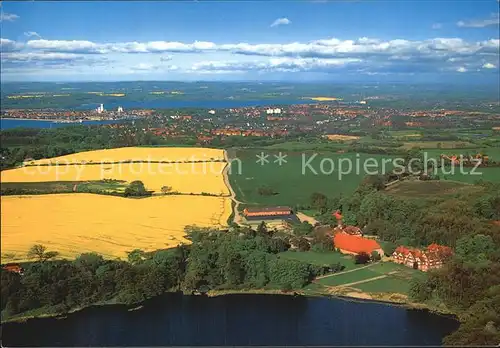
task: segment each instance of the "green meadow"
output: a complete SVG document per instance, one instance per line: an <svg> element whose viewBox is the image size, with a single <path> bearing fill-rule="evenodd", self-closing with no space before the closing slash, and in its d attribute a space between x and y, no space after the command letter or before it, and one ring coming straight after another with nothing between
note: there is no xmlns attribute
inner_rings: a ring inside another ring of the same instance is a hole
<svg viewBox="0 0 500 348"><path fill-rule="evenodd" d="M386 173L392 169L392 156L382 155L328 152L324 151L320 153L304 151L305 152L281 151L285 161L280 165L277 161L280 151L265 149L260 150L238 150L232 158L240 160L232 163L230 177L230 182L236 194L238 200L250 205L285 205L308 204L312 193L320 192L329 196L341 195L348 195L354 192L367 173L365 169L372 173L383 173L384 165ZM261 153L268 155L266 163L262 164L257 162ZM269 189L267 194L258 191L260 187Z"/></svg>

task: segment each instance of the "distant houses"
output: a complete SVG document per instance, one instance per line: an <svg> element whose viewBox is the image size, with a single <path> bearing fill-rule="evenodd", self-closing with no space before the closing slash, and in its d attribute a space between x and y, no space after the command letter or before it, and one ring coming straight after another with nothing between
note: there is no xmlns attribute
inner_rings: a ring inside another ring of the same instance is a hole
<svg viewBox="0 0 500 348"><path fill-rule="evenodd" d="M424 250L402 246L397 247L392 255L393 261L418 270L425 271L442 267L446 260L453 255L452 249L446 246L442 246L437 244L431 244Z"/></svg>
<svg viewBox="0 0 500 348"><path fill-rule="evenodd" d="M479 153L478 153L474 155L465 155L461 154L457 155L450 155L442 154L441 153L440 158L451 163L452 164L458 164L473 165L477 164L484 165L488 165L489 161L489 157L486 155Z"/></svg>

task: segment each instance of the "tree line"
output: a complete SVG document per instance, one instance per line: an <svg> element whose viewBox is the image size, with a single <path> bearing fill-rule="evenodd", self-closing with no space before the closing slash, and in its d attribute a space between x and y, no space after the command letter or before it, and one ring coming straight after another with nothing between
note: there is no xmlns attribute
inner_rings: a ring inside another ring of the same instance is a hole
<svg viewBox="0 0 500 348"><path fill-rule="evenodd" d="M190 292L202 289L233 289L266 288L287 291L299 289L309 283L316 276L344 269L339 264L319 266L279 257L279 253L290 249L290 240L285 236L265 230L256 231L246 228L239 228L230 232L190 227L187 232L192 245L151 252L136 250L129 252L127 261L115 260L107 260L95 253L85 253L72 260L53 260L59 254L55 251L49 251L41 245L34 246L30 251L28 257L35 261L23 264L25 274L21 275L1 269L1 300L2 318L6 318L35 310L57 313L98 303L120 303L133 304L169 291L181 291Z"/></svg>

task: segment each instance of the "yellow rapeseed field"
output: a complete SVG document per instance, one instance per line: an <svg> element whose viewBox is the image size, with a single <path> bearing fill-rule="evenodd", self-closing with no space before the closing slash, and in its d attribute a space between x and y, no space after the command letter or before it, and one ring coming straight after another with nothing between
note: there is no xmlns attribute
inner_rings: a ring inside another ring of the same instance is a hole
<svg viewBox="0 0 500 348"><path fill-rule="evenodd" d="M339 101L343 100L342 98L330 97L307 97L304 99L308 99L316 101Z"/></svg>
<svg viewBox="0 0 500 348"><path fill-rule="evenodd" d="M202 227L225 226L231 213L231 199L222 197L186 196L157 196L141 199L132 199L81 193L83 194L61 194L30 196L2 196L0 201L2 209L1 220L1 243L2 263L16 260L21 261L26 260L26 253L33 244L43 244L51 251L58 251L64 258L72 258L84 252L96 252L108 258L118 258L126 259L126 252L135 249L150 251L177 246L180 243L190 243L184 237L184 228L188 225L196 225Z"/></svg>
<svg viewBox="0 0 500 348"><path fill-rule="evenodd" d="M54 164L59 163L63 164L72 163L85 163L90 162L94 163L109 162L132 161L195 161L224 160L224 153L222 149L179 147L125 147L121 148L99 150L82 152L53 158L39 160L28 163L31 164Z"/></svg>
<svg viewBox="0 0 500 348"><path fill-rule="evenodd" d="M0 181L4 183L23 182L81 181L112 179L123 180L129 182L136 180L141 180L149 191L161 192L161 186L170 186L172 190L181 193L189 193L200 194L204 192L217 195L229 195L229 191L223 180L223 172L226 162L208 162L196 163L126 163L79 165L27 166L0 172Z"/></svg>
<svg viewBox="0 0 500 348"><path fill-rule="evenodd" d="M328 134L330 135L326 135L325 137L330 140L340 140L344 141L351 140L356 140L360 138L359 136L354 136L335 134Z"/></svg>

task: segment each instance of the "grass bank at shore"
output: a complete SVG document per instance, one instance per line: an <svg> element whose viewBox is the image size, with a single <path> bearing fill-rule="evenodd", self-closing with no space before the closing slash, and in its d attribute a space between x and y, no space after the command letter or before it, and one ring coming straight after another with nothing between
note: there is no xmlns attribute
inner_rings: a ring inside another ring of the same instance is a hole
<svg viewBox="0 0 500 348"><path fill-rule="evenodd" d="M352 301L370 303L378 303L388 305L396 305L410 309L414 309L427 310L437 314L458 316L459 318L460 314L445 307L432 305L424 303L411 302L406 295L395 293L376 293L354 292L330 292L327 290L317 291L306 288L302 289L289 291L285 292L281 290L273 289L238 289L232 290L228 289L222 290L211 290L207 292L207 296L212 297L237 294L269 294L294 296L319 297L324 297L334 299L340 299L348 301Z"/></svg>

